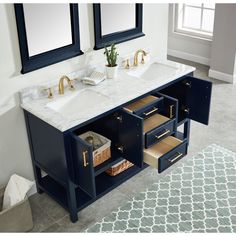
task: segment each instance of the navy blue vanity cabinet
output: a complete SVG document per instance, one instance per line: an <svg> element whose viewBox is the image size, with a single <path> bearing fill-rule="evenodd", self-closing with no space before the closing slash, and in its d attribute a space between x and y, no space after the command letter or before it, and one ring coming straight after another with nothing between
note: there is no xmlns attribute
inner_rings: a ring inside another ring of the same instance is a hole
<svg viewBox="0 0 236 236"><path fill-rule="evenodd" d="M24 111L37 189L39 193L45 192L49 195L68 211L72 222L78 221L78 212L122 183L138 173L148 166L152 166L160 173L171 166L186 155L189 143L190 119L197 121L204 124L208 124L209 120L210 103L211 95L211 83L188 75L177 79L161 87L140 96L135 99L70 129L64 132L62 132L27 111ZM92 146L81 139L79 135L88 131L93 131L102 135L111 140L111 158L98 166L93 167ZM124 159L128 160L135 165L116 176L109 176L105 171L113 165ZM180 125L184 126L183 131L178 130ZM139 103L144 105L139 107Z"/></svg>
<svg viewBox="0 0 236 236"><path fill-rule="evenodd" d="M145 129L145 148L147 148L169 136L175 133L177 129L178 113L178 100L166 95L159 93L153 93L153 95L157 96L161 98L162 98L162 104L161 108L156 111L156 114L158 114L158 116L154 114L154 115L145 119L144 122L145 126L146 126L150 125L148 124L149 120L156 120L161 119L160 123L155 125L155 122L152 123L156 126L150 130L147 133Z"/></svg>
<svg viewBox="0 0 236 236"><path fill-rule="evenodd" d="M134 110L133 113L143 118L146 118L159 111L163 109L164 98L162 97L157 97L152 95L148 95L151 96L156 97L156 100L152 102L148 103L147 104L143 106L138 109Z"/></svg>
<svg viewBox="0 0 236 236"><path fill-rule="evenodd" d="M184 131L183 133L176 130L170 135L166 137L160 141L159 140L149 147L144 149L144 162L150 166L158 170L159 174L184 157L187 153L188 146L189 142L189 128L190 120L185 118L184 123Z"/></svg>
<svg viewBox="0 0 236 236"><path fill-rule="evenodd" d="M101 118L94 122L83 127L76 129L71 132L71 159L73 162L75 179L72 181L77 185L92 198L96 198L113 186L108 185L107 188L99 186L97 179L99 179L101 174L111 166L124 159L128 160L138 167L143 168L143 155L142 148L143 150L142 125L142 119L135 115L127 113L121 109L119 109L113 113ZM78 136L87 130L91 130L109 138L112 142L111 145L111 158L98 166L94 168L93 165L92 146Z"/></svg>
<svg viewBox="0 0 236 236"><path fill-rule="evenodd" d="M212 83L208 81L203 80L190 76L184 76L179 82L173 83L167 87L159 91L164 94L168 95L174 98L178 99L179 105L178 118L179 116L178 122L182 122L186 118L194 120L203 124L208 125L209 121L210 105L211 99Z"/></svg>
<svg viewBox="0 0 236 236"><path fill-rule="evenodd" d="M73 165L76 169L74 170L75 174L75 183L84 191L90 196L92 197L96 197L95 180L94 176L93 157L92 153L93 151L92 145L90 145L75 134L71 133L71 155L74 162Z"/></svg>
<svg viewBox="0 0 236 236"><path fill-rule="evenodd" d="M64 134L55 128L51 126L47 123L43 121L29 112L25 111L25 118L28 136L33 164L35 175L36 181L41 178L41 172L39 175L40 169L46 172L50 171L50 175L57 181L62 185L65 186L68 178L74 179L73 172L67 170L71 168L67 161L66 148Z"/></svg>
<svg viewBox="0 0 236 236"><path fill-rule="evenodd" d="M143 140L143 123L141 118L133 114L131 114L125 111L121 110L118 117L117 117L119 121L119 146L120 150L123 155L123 158L131 162L135 165L139 167L143 167L143 145L144 147Z"/></svg>

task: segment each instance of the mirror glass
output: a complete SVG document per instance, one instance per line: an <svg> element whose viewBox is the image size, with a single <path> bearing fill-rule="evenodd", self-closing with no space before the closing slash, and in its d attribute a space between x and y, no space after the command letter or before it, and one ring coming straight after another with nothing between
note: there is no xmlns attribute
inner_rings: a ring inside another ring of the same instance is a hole
<svg viewBox="0 0 236 236"><path fill-rule="evenodd" d="M71 16L70 15L70 4L23 4L25 23L29 56L33 56L65 46L72 44L73 40L72 39Z"/></svg>
<svg viewBox="0 0 236 236"><path fill-rule="evenodd" d="M136 8L135 4L101 4L101 31L102 35L106 35L111 34L115 32L119 32L128 30L133 29L136 27Z"/></svg>
<svg viewBox="0 0 236 236"><path fill-rule="evenodd" d="M137 38L145 36L146 35L142 32L143 10L143 4L138 3L134 4L131 3L127 4L119 3L121 4L111 4L106 3L102 4L93 4L94 16L94 24L95 40L95 44L94 49L97 50L102 48L113 43L120 43Z"/></svg>
<svg viewBox="0 0 236 236"><path fill-rule="evenodd" d="M70 58L78 56L83 54L80 48L79 12L79 8L78 4L28 4L16 3L14 5L16 20L20 51L21 55L22 68L21 73L27 73L37 69L39 69Z"/></svg>

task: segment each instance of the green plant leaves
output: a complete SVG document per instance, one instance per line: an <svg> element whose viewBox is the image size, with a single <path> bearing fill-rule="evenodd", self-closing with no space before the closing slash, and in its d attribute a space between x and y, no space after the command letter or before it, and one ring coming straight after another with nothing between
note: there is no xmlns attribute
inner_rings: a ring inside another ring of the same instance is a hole
<svg viewBox="0 0 236 236"><path fill-rule="evenodd" d="M116 46L117 45L113 44L110 46L110 50L106 45L105 48L104 55L106 56L108 64L109 67L113 67L117 65L117 58L119 54L118 54L116 50Z"/></svg>

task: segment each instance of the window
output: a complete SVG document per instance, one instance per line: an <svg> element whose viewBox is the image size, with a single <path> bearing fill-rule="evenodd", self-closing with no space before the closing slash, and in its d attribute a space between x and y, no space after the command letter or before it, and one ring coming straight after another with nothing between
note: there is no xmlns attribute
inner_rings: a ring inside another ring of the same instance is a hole
<svg viewBox="0 0 236 236"><path fill-rule="evenodd" d="M175 31L177 32L200 37L211 39L213 34L214 18L215 8L215 4L208 3L201 3L197 4L177 4L175 12Z"/></svg>

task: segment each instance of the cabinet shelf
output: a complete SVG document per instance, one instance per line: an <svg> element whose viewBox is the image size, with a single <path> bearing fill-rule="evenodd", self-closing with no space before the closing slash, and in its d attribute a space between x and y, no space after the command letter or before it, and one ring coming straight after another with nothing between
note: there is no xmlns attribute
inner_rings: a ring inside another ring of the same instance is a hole
<svg viewBox="0 0 236 236"><path fill-rule="evenodd" d="M140 168L136 166L135 165L121 173L116 176L111 176L107 174L104 172L97 176L96 177L95 182L96 180L96 191L97 197L99 197L105 194L130 178L148 166L147 164L144 164L142 168Z"/></svg>
<svg viewBox="0 0 236 236"><path fill-rule="evenodd" d="M123 157L120 156L120 154L113 154L111 158L99 165L95 167L94 168L94 172L95 176L97 176L108 169L112 166L123 160Z"/></svg>
<svg viewBox="0 0 236 236"><path fill-rule="evenodd" d="M48 175L47 175L41 179L39 183L39 187L50 196L60 204L66 209L68 209L66 189L60 184L51 177Z"/></svg>
<svg viewBox="0 0 236 236"><path fill-rule="evenodd" d="M97 197L93 198L89 196L82 190L78 187L74 190L76 190L76 195L77 211L81 210L107 193L139 172L143 169L147 167L146 163L143 167L144 168L139 168L135 166L134 166L120 174L114 177L110 176L104 172L97 176L96 175L96 179ZM47 175L40 180L39 187L56 201L64 208L67 210L69 210L68 206L68 202L66 188L64 187L48 175Z"/></svg>
<svg viewBox="0 0 236 236"><path fill-rule="evenodd" d="M67 210L68 210L68 202L66 189L60 184L48 175L47 175L40 180L39 187L50 196ZM77 186L76 190L76 194L77 208L78 211L82 209L94 201L94 200L83 191L79 188Z"/></svg>
<svg viewBox="0 0 236 236"><path fill-rule="evenodd" d="M111 158L110 158L104 162L99 165L95 167L94 168L94 175L96 176L100 175L100 174L108 169L112 166L123 160L123 158L120 152L118 152L116 148L113 146L111 146Z"/></svg>

